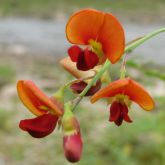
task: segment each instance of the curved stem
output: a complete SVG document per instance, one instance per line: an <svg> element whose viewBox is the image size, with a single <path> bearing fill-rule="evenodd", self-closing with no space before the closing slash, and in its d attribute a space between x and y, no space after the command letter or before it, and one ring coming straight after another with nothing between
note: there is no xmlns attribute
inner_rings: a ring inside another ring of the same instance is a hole
<svg viewBox="0 0 165 165"><path fill-rule="evenodd" d="M123 58L122 66L120 72L120 79L125 78L126 71L125 67L126 63L126 59L127 53L128 53L130 52L143 43L156 35L162 32L165 32L165 28L161 28L161 29L156 30L142 37L136 39L130 42L125 49L125 54Z"/></svg>
<svg viewBox="0 0 165 165"><path fill-rule="evenodd" d="M139 39L131 44L128 45L125 49L125 53L129 53L128 52L133 50L140 45L146 41L160 33L165 32L165 28L161 28L161 29L156 30L144 36L143 38Z"/></svg>
<svg viewBox="0 0 165 165"><path fill-rule="evenodd" d="M126 72L126 67L125 67L127 59L126 59L128 54L125 54L123 58L122 65L121 63L120 75L120 79L121 79L125 78Z"/></svg>

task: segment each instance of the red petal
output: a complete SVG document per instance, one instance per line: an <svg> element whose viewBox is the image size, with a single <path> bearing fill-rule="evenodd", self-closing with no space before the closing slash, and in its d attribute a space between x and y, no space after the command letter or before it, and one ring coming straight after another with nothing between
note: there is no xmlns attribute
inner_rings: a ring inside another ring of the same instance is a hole
<svg viewBox="0 0 165 165"><path fill-rule="evenodd" d="M127 115L128 113L128 109L127 105L123 104L125 103L121 104L120 102L121 110L123 117Z"/></svg>
<svg viewBox="0 0 165 165"><path fill-rule="evenodd" d="M79 46L75 45L73 46L72 46L68 49L68 53L70 57L73 62L77 62L79 54L83 51L82 50Z"/></svg>
<svg viewBox="0 0 165 165"><path fill-rule="evenodd" d="M118 102L113 102L110 108L110 114L109 121L115 121L119 118L120 112L120 107Z"/></svg>
<svg viewBox="0 0 165 165"><path fill-rule="evenodd" d="M120 126L121 125L123 121L123 118L120 114L120 117L115 121L114 121L117 126Z"/></svg>
<svg viewBox="0 0 165 165"><path fill-rule="evenodd" d="M133 122L129 116L127 114L124 118L125 121L131 123Z"/></svg>
<svg viewBox="0 0 165 165"><path fill-rule="evenodd" d="M88 50L87 48L84 53L86 63L89 69L92 69L93 68L98 64L99 60L98 56L93 52Z"/></svg>
<svg viewBox="0 0 165 165"><path fill-rule="evenodd" d="M132 121L128 115L128 109L127 105L123 104L122 105L122 111L123 119L127 122L131 123Z"/></svg>
<svg viewBox="0 0 165 165"><path fill-rule="evenodd" d="M128 115L128 107L126 105L119 102L115 102L117 101L113 102L110 108L110 116L109 121L114 121L117 126L120 126L122 124L123 120L123 119L127 122L131 123L132 121Z"/></svg>
<svg viewBox="0 0 165 165"><path fill-rule="evenodd" d="M77 61L77 68L80 70L85 71L89 70L93 68L98 64L99 60L98 56L94 53L93 52L88 50L87 48L85 51L79 54Z"/></svg>
<svg viewBox="0 0 165 165"><path fill-rule="evenodd" d="M44 137L48 135L55 129L58 119L58 117L54 115L48 114L44 114L44 115L31 119L29 119L21 120L19 126L22 130L27 131L31 136L36 138L40 138Z"/></svg>
<svg viewBox="0 0 165 165"><path fill-rule="evenodd" d="M87 85L88 84L83 81L79 81L81 82L74 83L69 87L74 91L72 92L78 93L78 94L82 92Z"/></svg>
<svg viewBox="0 0 165 165"><path fill-rule="evenodd" d="M68 136L64 136L63 139L63 145L65 153L65 157L66 157L68 161L73 162L78 162L81 158L82 151L83 147L83 143L81 137L82 136L78 133L79 134L76 134Z"/></svg>
<svg viewBox="0 0 165 165"><path fill-rule="evenodd" d="M74 92L79 94L80 93L84 90L87 85L88 84L83 81L79 81L81 82L75 83L70 86L73 91ZM99 79L94 87L93 85L86 94L85 96L90 96L97 92L101 87L101 82Z"/></svg>
<svg viewBox="0 0 165 165"><path fill-rule="evenodd" d="M77 64L77 69L84 71L90 70L89 69L89 68L86 62L85 55L84 57L84 52L82 53L80 53L78 57Z"/></svg>
<svg viewBox="0 0 165 165"><path fill-rule="evenodd" d="M100 91L101 85L102 85L100 80L98 80L95 86L92 86L88 92L87 92L85 96L91 96L95 94L99 89Z"/></svg>

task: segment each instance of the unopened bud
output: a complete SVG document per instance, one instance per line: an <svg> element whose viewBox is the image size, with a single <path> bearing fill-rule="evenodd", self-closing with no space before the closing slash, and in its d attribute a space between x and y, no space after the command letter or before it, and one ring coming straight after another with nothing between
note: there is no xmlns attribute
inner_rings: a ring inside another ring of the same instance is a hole
<svg viewBox="0 0 165 165"><path fill-rule="evenodd" d="M82 151L83 147L83 144L81 136L79 124L76 118L72 112L72 105L71 103L67 103L66 105L65 103L65 112L62 121L63 137L63 146L65 154L65 158L66 157L68 161L73 162L78 162L81 158Z"/></svg>
<svg viewBox="0 0 165 165"><path fill-rule="evenodd" d="M63 145L65 154L65 158L66 157L68 161L73 162L78 162L81 158L82 151L83 145L83 144L80 133L76 134L70 135L68 135L65 136L64 134L63 141Z"/></svg>

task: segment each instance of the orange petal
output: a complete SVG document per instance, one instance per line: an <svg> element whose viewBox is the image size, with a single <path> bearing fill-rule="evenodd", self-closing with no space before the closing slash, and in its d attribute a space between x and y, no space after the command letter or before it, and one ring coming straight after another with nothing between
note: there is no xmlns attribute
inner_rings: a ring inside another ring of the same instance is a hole
<svg viewBox="0 0 165 165"><path fill-rule="evenodd" d="M126 91L126 93L130 98L130 99L138 104L145 110L152 110L154 108L155 104L153 99L150 95L143 87L144 86L142 86L133 80L129 79L128 78L129 84L129 85Z"/></svg>
<svg viewBox="0 0 165 165"><path fill-rule="evenodd" d="M154 108L154 101L148 92L139 84L133 80L129 78L127 78L125 79L118 80L116 81L111 83L106 87L102 89L96 93L92 96L91 101L93 103L97 101L98 99L103 98L109 97L113 97L118 94L121 94L129 96L129 99L135 102L141 106L144 110L150 110Z"/></svg>
<svg viewBox="0 0 165 165"><path fill-rule="evenodd" d="M102 48L105 55L111 62L112 63L116 63L124 53L125 45L125 39L124 30L122 26L118 20L112 15L108 13L106 13L104 17L104 22L101 28L101 30L97 40L99 42L102 44Z"/></svg>
<svg viewBox="0 0 165 165"><path fill-rule="evenodd" d="M91 102L93 103L102 98L114 97L116 95L122 92L122 91L128 84L128 83L127 79L121 79L123 80L118 80L111 83L107 86L103 88L94 94L91 98Z"/></svg>
<svg viewBox="0 0 165 165"><path fill-rule="evenodd" d="M49 111L47 110L51 111L57 115L62 115L62 112L60 108L55 104L51 101L51 99L44 94L31 80L19 80L17 84L17 88L18 94L21 100L26 107L34 114L38 116L45 114ZM42 107L46 108L44 109L46 110L42 110Z"/></svg>
<svg viewBox="0 0 165 165"><path fill-rule="evenodd" d="M104 18L104 13L93 9L84 9L74 14L71 17L68 22L66 26L66 33L68 41L74 44L88 44L89 40L92 39L96 39L98 35L102 24L103 24Z"/></svg>
<svg viewBox="0 0 165 165"><path fill-rule="evenodd" d="M78 12L73 15L69 20L66 27L66 32L67 38L70 42L74 44L78 44L87 45L91 39L100 43L101 43L103 51L106 57L113 63L117 62L120 58L124 52L125 44L125 40L124 31L120 23L119 22L113 15L99 11L91 9L86 9Z"/></svg>

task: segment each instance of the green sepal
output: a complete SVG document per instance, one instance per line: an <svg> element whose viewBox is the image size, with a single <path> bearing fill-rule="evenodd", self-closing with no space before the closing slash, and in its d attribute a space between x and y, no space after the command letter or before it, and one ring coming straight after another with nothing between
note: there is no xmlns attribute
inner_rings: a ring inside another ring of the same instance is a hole
<svg viewBox="0 0 165 165"><path fill-rule="evenodd" d="M66 88L63 87L61 88L54 93L52 97L53 97L57 100L62 103L64 102L64 89Z"/></svg>
<svg viewBox="0 0 165 165"><path fill-rule="evenodd" d="M68 135L77 134L79 131L79 126L77 120L72 111L73 107L72 103L71 102L67 102L66 104L65 102L64 108L65 112L64 110L64 114L62 118L62 128L64 135Z"/></svg>

